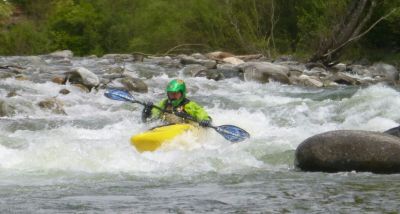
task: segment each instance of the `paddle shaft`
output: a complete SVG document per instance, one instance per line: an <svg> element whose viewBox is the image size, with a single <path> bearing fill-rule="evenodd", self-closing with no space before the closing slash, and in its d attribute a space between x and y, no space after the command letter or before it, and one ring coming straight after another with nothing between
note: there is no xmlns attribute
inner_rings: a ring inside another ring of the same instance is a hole
<svg viewBox="0 0 400 214"><path fill-rule="evenodd" d="M231 125L224 125L215 127L210 124L206 127L208 127L212 128L220 134L226 139L232 142L239 142L250 137L250 134L244 130L238 127ZM133 103L137 103L140 104L144 106L148 106L145 102L139 101L134 98L129 92L122 90L116 89L106 91L105 96L113 100L126 101ZM179 112L170 111L160 108L159 106L151 105L152 109L154 107L162 112L176 115L177 116L194 122L199 123L196 119L192 117L192 116L185 113L180 114Z"/></svg>
<svg viewBox="0 0 400 214"><path fill-rule="evenodd" d="M194 122L199 123L199 121L198 121L191 116L185 113L185 115L177 114L175 112L166 110L159 107L160 106L152 105L152 108L155 108L165 113L173 114L179 117L181 117L185 119L187 119ZM131 102L140 104L144 106L147 106L147 104L144 104L146 103L140 101L134 100L135 101L131 101ZM210 125L207 127L213 128L217 130L217 128L211 125Z"/></svg>

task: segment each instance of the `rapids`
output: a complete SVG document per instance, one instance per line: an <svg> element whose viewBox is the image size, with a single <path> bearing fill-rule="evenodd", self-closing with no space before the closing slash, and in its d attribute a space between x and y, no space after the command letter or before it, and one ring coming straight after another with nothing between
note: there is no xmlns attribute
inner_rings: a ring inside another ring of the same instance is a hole
<svg viewBox="0 0 400 214"><path fill-rule="evenodd" d="M141 105L108 100L104 95L104 89L93 90L89 93L83 92L69 84L59 85L49 81L41 82L22 81L11 78L0 80L0 98L18 108L14 116L0 118L0 213L83 213L113 212L118 213L195 213L264 212L268 213L385 212L400 212L398 175L377 175L369 173L305 173L294 169L294 151L301 142L309 137L326 131L344 129L378 131L384 131L397 125L400 120L400 94L398 89L382 84L365 87L310 88L272 83L264 84L243 81L235 78L217 81L196 77L185 77L178 71L166 72L158 65L142 65L130 64L129 68L137 77L142 78L149 87L149 93L133 93L136 99L156 102L165 96L164 87L173 78L184 78L188 88L188 97L204 106L213 119L213 125L233 124L251 133L251 139L233 145L211 129L202 136L185 135L182 143L177 142L154 152L138 153L128 142L133 134L150 129L158 123L144 124L140 121ZM63 102L66 115L56 114L38 107L37 102L49 97L56 97ZM76 59L75 64L96 68L90 59ZM57 93L65 87L72 92L65 95ZM5 97L13 89L19 96ZM152 75L145 73L146 69L152 70Z"/></svg>

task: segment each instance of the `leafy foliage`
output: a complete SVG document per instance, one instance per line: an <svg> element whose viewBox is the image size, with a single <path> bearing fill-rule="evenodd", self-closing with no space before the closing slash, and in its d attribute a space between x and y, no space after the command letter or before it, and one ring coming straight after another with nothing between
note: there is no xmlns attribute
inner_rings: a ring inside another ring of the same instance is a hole
<svg viewBox="0 0 400 214"><path fill-rule="evenodd" d="M0 23L1 25L1 21L9 17L12 13L12 6L5 1L0 0Z"/></svg>
<svg viewBox="0 0 400 214"><path fill-rule="evenodd" d="M290 0L186 0L99 0L95 1L81 0L12 0L6 1L0 0L0 54L8 55L23 54L39 54L60 49L69 49L78 55L143 52L156 54L173 53L220 50L233 52L238 54L253 53L261 53L272 57L278 54L310 55L321 42L330 36L339 25L352 0L339 0L335 1L315 0L304 1ZM349 50L350 56L370 55L378 49L397 55L400 50L400 9L375 27L372 31ZM398 0L379 1L372 20L377 20L393 9L400 7ZM12 12L17 9L23 13L13 18ZM18 21L9 21L17 18Z"/></svg>

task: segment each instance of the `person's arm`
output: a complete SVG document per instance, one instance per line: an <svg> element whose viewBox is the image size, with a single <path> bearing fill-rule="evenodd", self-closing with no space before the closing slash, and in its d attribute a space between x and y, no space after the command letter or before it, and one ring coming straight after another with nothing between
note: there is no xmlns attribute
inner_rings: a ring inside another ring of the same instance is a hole
<svg viewBox="0 0 400 214"><path fill-rule="evenodd" d="M152 103L148 103L149 105L146 104L144 108L143 107L142 116L142 122L147 122L148 120L152 120L158 118L160 118L162 113L159 109L155 108L154 108ZM162 109L163 109L165 104L165 99L156 104L154 105L159 107Z"/></svg>
<svg viewBox="0 0 400 214"><path fill-rule="evenodd" d="M189 103L185 105L185 111L200 123L200 125L204 126L208 126L211 125L212 119L204 109L204 108L200 106L200 105L193 101L190 101Z"/></svg>

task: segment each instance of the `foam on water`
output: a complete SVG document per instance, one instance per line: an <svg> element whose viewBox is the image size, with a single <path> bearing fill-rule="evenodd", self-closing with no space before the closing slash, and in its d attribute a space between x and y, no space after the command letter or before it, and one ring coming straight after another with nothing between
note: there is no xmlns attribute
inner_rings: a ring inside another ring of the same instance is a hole
<svg viewBox="0 0 400 214"><path fill-rule="evenodd" d="M287 170L293 166L293 152L304 139L326 131L341 129L351 129L381 131L394 127L399 119L400 95L395 89L382 85L378 85L355 89L310 89L292 86L285 86L277 83L261 84L253 82L243 82L237 79L218 81L208 80L204 78L186 78L188 89L188 96L205 107L213 119L213 125L233 124L247 130L251 135L251 139L235 144L228 142L211 128L201 137L189 133L180 137L158 151L139 153L130 145L129 140L132 135L146 130L158 124L144 124L140 121L141 105L109 100L103 96L103 90L84 93L69 85L63 86L52 83L35 84L30 82L8 79L0 81L0 93L3 98L12 87L22 96L4 98L7 102L17 105L18 114L10 118L2 118L0 122L0 171L55 171L97 173L128 173L152 176L195 175L211 172L218 173L229 173L252 169L277 170ZM156 101L164 97L164 88L170 78L164 74L145 81L150 86L148 94L134 94L136 99ZM43 99L55 96L62 101L67 115L58 115L39 108L36 104ZM67 95L59 95L57 91L66 87L73 92Z"/></svg>

